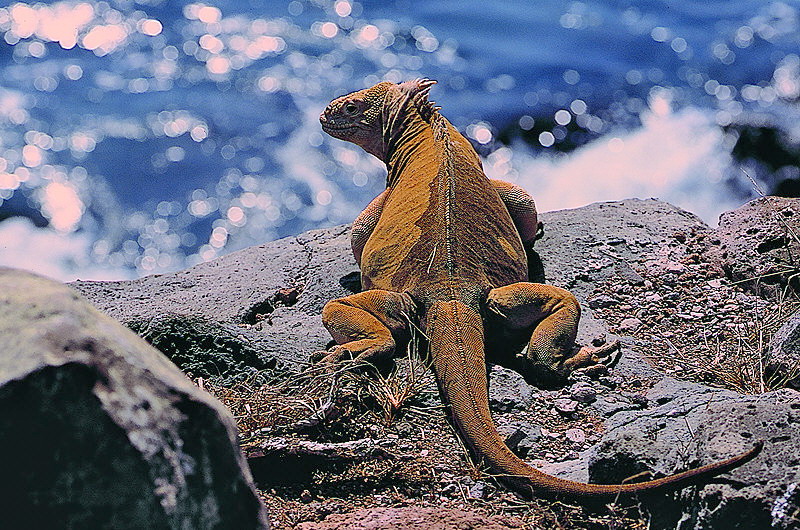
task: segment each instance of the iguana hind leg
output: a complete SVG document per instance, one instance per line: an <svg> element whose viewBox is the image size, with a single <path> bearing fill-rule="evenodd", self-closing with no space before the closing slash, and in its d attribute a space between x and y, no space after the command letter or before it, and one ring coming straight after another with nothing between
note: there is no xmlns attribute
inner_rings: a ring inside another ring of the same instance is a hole
<svg viewBox="0 0 800 530"><path fill-rule="evenodd" d="M408 294L381 290L369 290L328 302L323 309L322 316L323 323L337 344L331 351L316 352L312 357L312 361L336 362L348 359L366 362L374 362L391 357L397 349L405 346L409 339L409 320L414 319L416 310L414 302Z"/></svg>
<svg viewBox="0 0 800 530"><path fill-rule="evenodd" d="M487 299L487 307L493 316L493 324L505 327L509 332L529 336L527 353L523 356L518 356L517 369L535 384L548 387L563 383L569 373L577 368L611 361L610 353L618 349L618 343L598 348L585 347L575 348L575 342L580 314L580 305L570 292L553 286L526 282L520 282L491 290Z"/></svg>

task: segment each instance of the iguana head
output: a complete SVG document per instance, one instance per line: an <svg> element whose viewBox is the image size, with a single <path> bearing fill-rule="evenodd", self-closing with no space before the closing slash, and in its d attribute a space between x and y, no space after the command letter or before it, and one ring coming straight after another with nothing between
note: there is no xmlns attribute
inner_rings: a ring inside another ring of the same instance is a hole
<svg viewBox="0 0 800 530"><path fill-rule="evenodd" d="M381 82L368 89L360 90L333 100L320 115L320 122L324 131L334 137L357 144L366 151L383 160L387 158L388 143L391 138L401 133L404 125L412 115L423 116L428 120L435 109L427 99L428 92L435 81L424 79L420 79L397 84L390 82Z"/></svg>

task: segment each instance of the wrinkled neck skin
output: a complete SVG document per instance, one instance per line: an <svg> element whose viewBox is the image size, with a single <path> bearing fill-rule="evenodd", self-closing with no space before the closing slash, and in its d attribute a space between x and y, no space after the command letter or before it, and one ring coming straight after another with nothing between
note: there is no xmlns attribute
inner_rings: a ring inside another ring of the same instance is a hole
<svg viewBox="0 0 800 530"><path fill-rule="evenodd" d="M387 188L393 186L397 181L416 150L421 147L426 140L431 140L433 136L424 133L429 126L411 102L412 96L403 90L394 90L387 93L382 112L382 137L375 147L380 148L373 152L365 146L366 150L383 161L387 167Z"/></svg>

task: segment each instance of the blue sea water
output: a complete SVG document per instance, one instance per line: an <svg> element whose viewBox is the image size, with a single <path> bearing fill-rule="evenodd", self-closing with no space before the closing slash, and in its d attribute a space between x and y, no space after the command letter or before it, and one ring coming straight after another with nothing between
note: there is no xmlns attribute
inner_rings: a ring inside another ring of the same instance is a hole
<svg viewBox="0 0 800 530"><path fill-rule="evenodd" d="M490 176L518 182L531 191L542 210L573 207L601 200L654 196L676 203L714 223L719 213L763 192L794 190L800 173L800 3L793 1L502 1L213 1L70 1L0 4L0 263L32 269L62 279L121 278L178 269L238 249L313 228L348 222L383 188L383 165L355 147L322 135L316 118L330 99L380 81L428 77L439 80L432 94L450 120L473 141Z"/></svg>

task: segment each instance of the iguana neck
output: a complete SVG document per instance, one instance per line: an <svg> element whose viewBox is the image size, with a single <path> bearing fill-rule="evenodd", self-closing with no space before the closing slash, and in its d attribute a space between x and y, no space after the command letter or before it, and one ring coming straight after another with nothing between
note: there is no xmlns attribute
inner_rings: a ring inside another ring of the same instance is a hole
<svg viewBox="0 0 800 530"><path fill-rule="evenodd" d="M434 139L432 132L432 124L439 127L438 120L443 119L438 113L431 116L429 121L425 120L415 107L408 97L397 99L392 105L386 105L383 118L383 143L384 151L380 157L385 163L387 167L387 188L395 185L402 174L404 169L419 150L433 147Z"/></svg>

